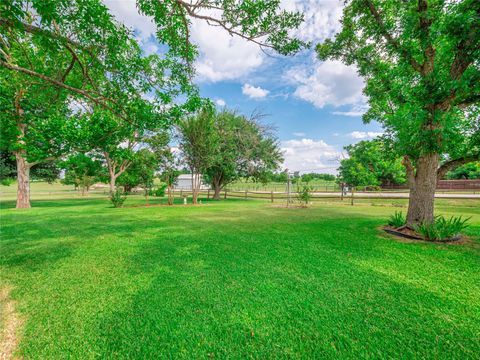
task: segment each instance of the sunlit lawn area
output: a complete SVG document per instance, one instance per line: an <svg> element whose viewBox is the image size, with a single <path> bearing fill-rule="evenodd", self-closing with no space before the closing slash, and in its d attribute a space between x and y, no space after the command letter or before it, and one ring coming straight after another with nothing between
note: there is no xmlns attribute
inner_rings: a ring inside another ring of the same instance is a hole
<svg viewBox="0 0 480 360"><path fill-rule="evenodd" d="M307 209L286 209L265 201L226 200L197 206L112 208L105 198L34 200L32 210L17 211L12 200L2 202L0 269L1 286L11 286L21 324L17 354L26 358L186 358L427 358L458 359L477 358L480 351L480 207L479 200L438 200L438 214L471 216L471 225L466 232L470 239L463 245L449 245L400 241L384 235L379 228L394 211L405 209L405 200L361 200L353 207L341 202L320 202ZM145 202L139 197L127 200L126 206Z"/></svg>

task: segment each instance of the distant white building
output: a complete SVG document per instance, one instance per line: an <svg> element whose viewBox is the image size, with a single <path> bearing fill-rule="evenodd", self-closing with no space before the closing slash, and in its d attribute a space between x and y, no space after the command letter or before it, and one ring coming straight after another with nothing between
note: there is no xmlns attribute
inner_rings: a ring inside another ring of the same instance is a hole
<svg viewBox="0 0 480 360"><path fill-rule="evenodd" d="M174 189L181 190L192 190L192 174L181 174L178 178L176 183L174 187ZM200 189L203 190L209 189L209 186L203 182L202 176L201 175L199 176L200 182Z"/></svg>

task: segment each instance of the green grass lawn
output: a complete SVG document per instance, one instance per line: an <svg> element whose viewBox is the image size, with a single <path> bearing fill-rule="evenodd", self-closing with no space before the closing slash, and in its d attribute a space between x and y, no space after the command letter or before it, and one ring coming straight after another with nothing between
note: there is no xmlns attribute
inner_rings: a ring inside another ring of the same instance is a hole
<svg viewBox="0 0 480 360"><path fill-rule="evenodd" d="M437 213L471 216L471 227L466 231L471 239L464 245L451 245L398 241L383 234L379 228L394 211L405 208L405 200L359 200L354 207L338 202L320 202L307 209L285 209L265 201L230 200L197 206L112 208L105 198L33 200L33 208L26 211L15 210L13 200L3 201L1 213L0 286L10 286L18 315L22 319L17 355L27 358L139 358L231 359L250 358L396 358L475 359L480 354L480 205L478 200L437 200ZM141 198L132 198L125 205L144 202Z"/></svg>

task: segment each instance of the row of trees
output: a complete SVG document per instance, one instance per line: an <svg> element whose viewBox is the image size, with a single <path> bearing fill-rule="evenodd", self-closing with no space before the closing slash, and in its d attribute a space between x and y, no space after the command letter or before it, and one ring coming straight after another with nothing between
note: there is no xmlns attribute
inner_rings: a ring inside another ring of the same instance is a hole
<svg viewBox="0 0 480 360"><path fill-rule="evenodd" d="M307 45L289 36L290 30L299 27L303 15L280 10L280 0L235 1L223 0L193 2L174 0L137 0L138 11L153 18L157 26L157 38L167 52L162 56L145 56L130 31L115 21L100 0L58 0L38 1L16 0L0 3L0 76L1 148L15 154L18 180L17 207L29 207L29 188L30 168L73 151L100 149L108 164L112 188L117 178L132 164L127 154L147 137L199 109L203 104L191 82L197 49L190 41L191 19L195 18L223 28L232 35L242 37L267 49L273 49L282 54L293 54ZM315 48L320 59L339 59L349 65L354 64L367 84L364 90L369 106L363 121L378 121L384 126L392 150L401 157L410 191L407 219L409 225L432 222L434 217L434 196L436 181L457 166L480 159L480 2L476 0L447 1L425 0L399 2L395 0L347 0L345 4L340 32ZM205 171L199 162L199 172Z"/></svg>
<svg viewBox="0 0 480 360"><path fill-rule="evenodd" d="M58 178L61 168L65 172L61 183L73 185L84 193L96 182L110 183L110 193L115 191L116 186L122 186L127 193L136 187L142 187L147 193L153 188L155 178L159 177L167 186L170 200L171 191L180 173L180 167L186 167L192 174L193 203L196 203L200 186L200 177L214 189L214 198L219 200L221 190L227 185L241 178L260 179L278 169L283 159L278 142L272 130L258 121L260 116L256 114L249 118L226 109L218 112L210 103L197 113L179 120L173 138L165 131L144 137L119 137L105 141L95 141L109 128L103 118L95 118L95 124L89 126L94 129L93 134L84 134L82 141L76 141L89 145L83 147L91 150L87 152L74 152L60 159L46 163L51 172L41 178L42 180L53 181ZM181 153L175 155L170 147L171 140L178 141ZM93 121L91 117L84 117L84 121ZM46 166L39 166L35 169L42 169ZM14 175L12 170L6 176ZM110 134L118 135L118 131Z"/></svg>
<svg viewBox="0 0 480 360"><path fill-rule="evenodd" d="M226 110L219 112L212 108L204 108L197 115L186 118L179 122L180 150L193 176L192 181L193 204L197 202L198 192L200 188L200 180L199 175L203 175L204 181L210 184L214 191L214 198L219 200L221 190L227 185L243 177L249 177L259 179L277 169L283 160L282 154L277 141L270 129L258 122L259 115L254 115L250 119L231 111Z"/></svg>
<svg viewBox="0 0 480 360"><path fill-rule="evenodd" d="M157 26L157 38L164 50L164 55L144 55L131 30L115 20L101 0L49 0L45 1L16 0L0 2L0 92L1 134L0 150L15 155L17 180L17 208L30 208L30 170L42 163L61 158L70 153L99 153L107 163L111 190L115 189L116 181L131 165L134 150L149 138L168 129L181 118L198 110L204 102L192 82L194 71L192 66L198 51L190 41L191 19L195 18L223 28L230 33L284 54L294 53L303 47L303 43L289 36L289 29L298 27L302 20L302 14L281 11L278 1L266 0L233 2L226 0L193 3L175 0L137 0L139 12L152 18Z"/></svg>

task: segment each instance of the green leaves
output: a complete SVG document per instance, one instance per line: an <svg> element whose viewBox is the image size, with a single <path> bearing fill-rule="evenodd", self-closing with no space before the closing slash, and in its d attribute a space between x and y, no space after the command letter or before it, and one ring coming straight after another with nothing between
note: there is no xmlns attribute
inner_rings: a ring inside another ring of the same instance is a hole
<svg viewBox="0 0 480 360"><path fill-rule="evenodd" d="M180 139L180 148L187 163L191 169L204 175L204 179L211 184L214 188L219 189L241 177L248 177L259 178L268 173L277 169L282 160L282 155L276 139L271 132L253 119L249 119L232 111L226 110L217 113L214 109L205 109L196 116L181 121L179 125Z"/></svg>
<svg viewBox="0 0 480 360"><path fill-rule="evenodd" d="M349 158L341 160L339 171L341 180L352 186L378 186L384 184L400 184L405 183L405 173L400 159L394 155L389 155L388 145L382 140L362 141L356 144L345 147L348 153Z"/></svg>
<svg viewBox="0 0 480 360"><path fill-rule="evenodd" d="M298 28L303 20L303 15L297 12L288 12L280 9L280 0L259 0L255 1L247 0L236 1L228 0L209 0L193 3L189 1L177 0L137 0L138 9L145 15L152 16L157 26L157 38L168 45L170 52L175 56L184 58L187 63L191 64L197 55L197 47L191 43L191 20L205 21L214 26L218 26L232 35L241 37L255 43L264 48L270 48L284 55L292 54L309 45L289 35L290 30Z"/></svg>
<svg viewBox="0 0 480 360"><path fill-rule="evenodd" d="M387 0L354 0L347 2L342 20L343 27L333 40L329 39L315 47L319 58L323 60L331 58L343 60L346 64L355 64L366 82L365 92L371 109L364 115L364 121L378 120L393 137L397 151L414 159L426 153L455 153L457 145L476 132L470 132L464 118L474 121L480 97L480 68L478 64L480 57L480 5L478 1L466 0L455 2L424 1L420 2L402 2Z"/></svg>

